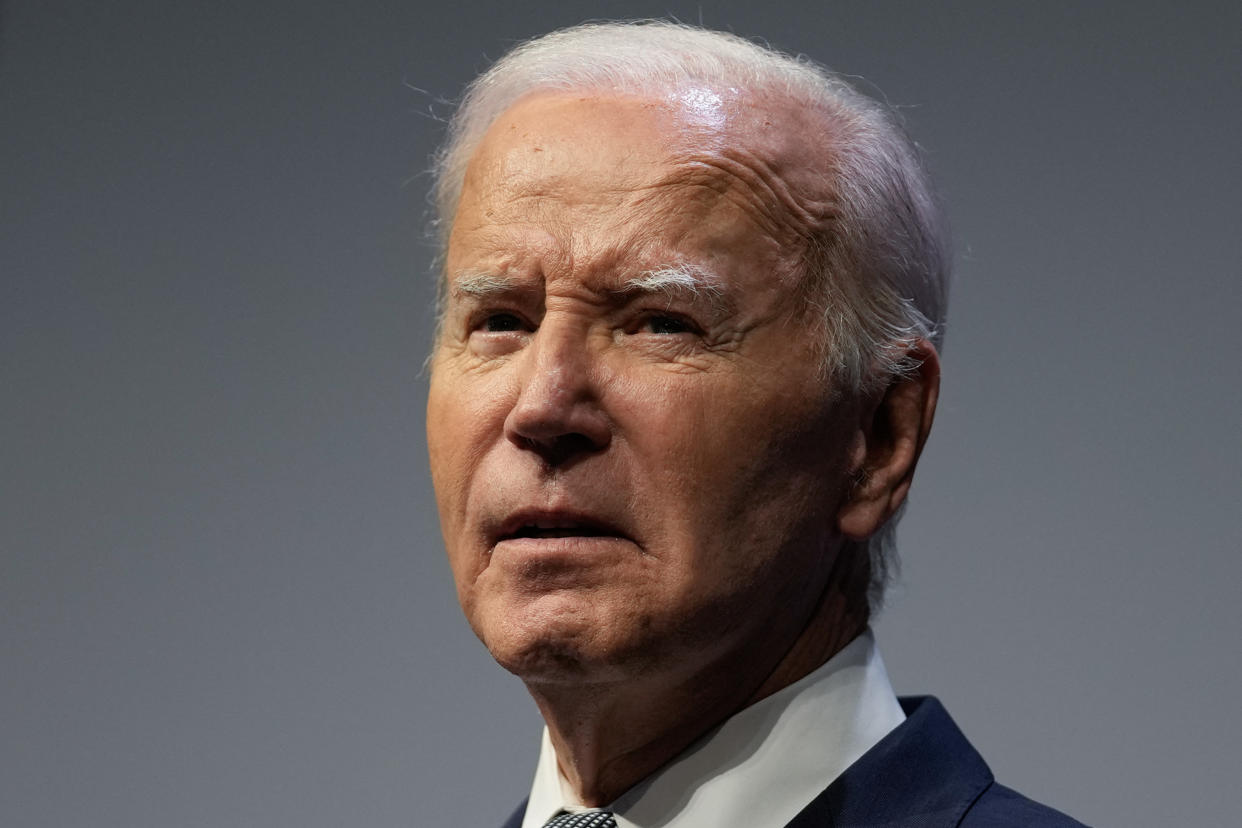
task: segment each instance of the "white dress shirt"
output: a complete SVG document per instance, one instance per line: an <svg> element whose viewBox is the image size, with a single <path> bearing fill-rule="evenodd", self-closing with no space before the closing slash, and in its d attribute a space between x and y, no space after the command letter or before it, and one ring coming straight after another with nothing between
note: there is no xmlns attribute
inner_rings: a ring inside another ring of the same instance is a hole
<svg viewBox="0 0 1242 828"><path fill-rule="evenodd" d="M868 629L815 671L791 685L742 710L698 740L677 757L608 805L620 828L782 828L840 774L904 720L871 633ZM540 756L522 828L539 828L557 812L585 810L559 772L555 751L544 728Z"/></svg>

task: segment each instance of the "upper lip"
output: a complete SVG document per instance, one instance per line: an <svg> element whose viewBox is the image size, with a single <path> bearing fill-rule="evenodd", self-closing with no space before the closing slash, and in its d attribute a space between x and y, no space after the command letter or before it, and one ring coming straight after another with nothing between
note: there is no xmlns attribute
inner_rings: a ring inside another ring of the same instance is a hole
<svg viewBox="0 0 1242 828"><path fill-rule="evenodd" d="M542 530L561 530L585 536L626 536L617 526L608 520L586 512L564 509L522 509L512 513L501 522L492 534L493 543L520 536L524 533Z"/></svg>

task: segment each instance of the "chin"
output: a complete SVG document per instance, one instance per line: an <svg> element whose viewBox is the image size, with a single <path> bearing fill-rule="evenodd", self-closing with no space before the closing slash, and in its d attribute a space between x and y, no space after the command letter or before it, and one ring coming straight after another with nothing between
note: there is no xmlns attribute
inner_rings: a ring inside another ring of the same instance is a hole
<svg viewBox="0 0 1242 828"><path fill-rule="evenodd" d="M650 670L652 649L632 640L604 620L591 618L591 613L562 607L558 613L546 608L527 607L522 610L496 613L492 618L483 618L475 630L498 664L527 683L575 683L625 680Z"/></svg>
<svg viewBox="0 0 1242 828"><path fill-rule="evenodd" d="M596 678L598 671L591 660L575 648L565 646L558 642L542 642L536 645L517 648L489 646L490 652L499 665L528 684L546 684L579 683Z"/></svg>

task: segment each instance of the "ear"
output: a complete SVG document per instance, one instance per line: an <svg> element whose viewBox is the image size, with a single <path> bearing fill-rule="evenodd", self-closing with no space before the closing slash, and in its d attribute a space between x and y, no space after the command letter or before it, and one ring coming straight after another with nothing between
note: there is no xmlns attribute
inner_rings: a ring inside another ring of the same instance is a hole
<svg viewBox="0 0 1242 828"><path fill-rule="evenodd" d="M862 406L849 461L849 471L856 484L847 494L838 513L838 528L843 535L853 540L862 541L871 536L897 511L906 497L918 459L931 427L939 391L940 369L937 351L928 340L919 340L908 351L909 356L918 362L918 368L906 375L895 377L889 386Z"/></svg>

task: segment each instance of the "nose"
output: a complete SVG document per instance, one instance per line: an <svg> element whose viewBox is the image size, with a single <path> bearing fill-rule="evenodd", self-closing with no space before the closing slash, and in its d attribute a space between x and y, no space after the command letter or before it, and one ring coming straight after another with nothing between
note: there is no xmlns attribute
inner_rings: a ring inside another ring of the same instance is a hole
<svg viewBox="0 0 1242 828"><path fill-rule="evenodd" d="M555 327L545 319L519 357L519 378L521 386L518 396L505 421L505 434L508 440L520 448L534 452L550 466L561 466L605 449L611 441L612 425L601 404L597 361L589 352L585 337L573 331Z"/></svg>

